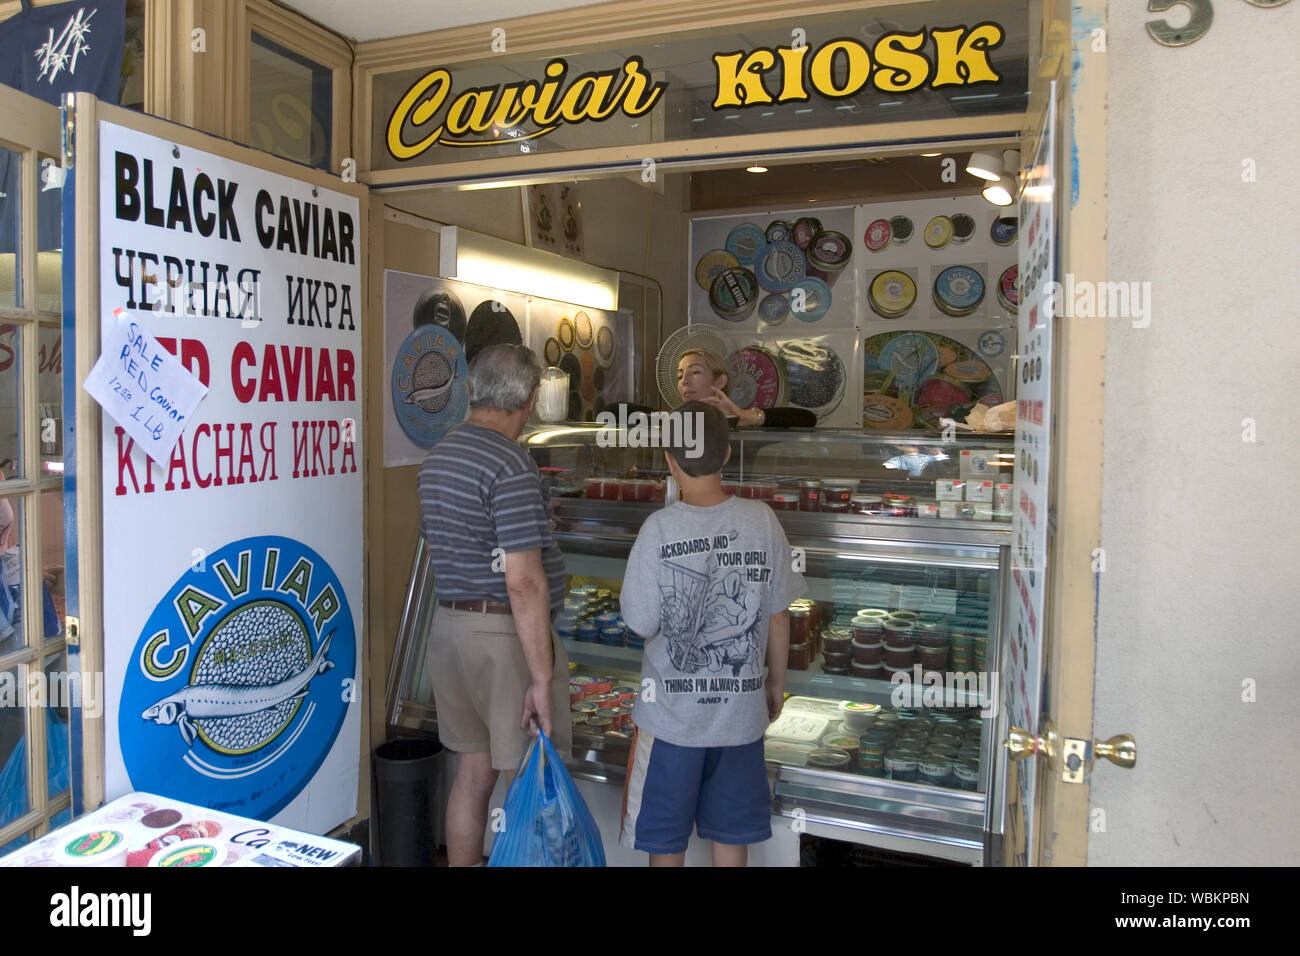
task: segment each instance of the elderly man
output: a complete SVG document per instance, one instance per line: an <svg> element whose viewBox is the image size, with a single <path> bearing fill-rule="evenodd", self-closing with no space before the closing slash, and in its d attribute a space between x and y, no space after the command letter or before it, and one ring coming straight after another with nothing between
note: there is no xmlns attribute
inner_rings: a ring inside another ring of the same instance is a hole
<svg viewBox="0 0 1300 956"><path fill-rule="evenodd" d="M442 743L457 754L457 769L448 804L446 825L449 863L453 866L480 865L491 793L500 770L514 771L528 745L530 724L539 724L563 754L571 748L571 725L568 719L568 664L566 652L551 627L552 609L562 606L565 590L564 561L549 532L549 504L535 463L516 443L536 399L541 370L532 352L522 345L497 345L480 351L468 369L470 415L432 450L418 472L423 532L428 545L439 600L427 655Z"/></svg>

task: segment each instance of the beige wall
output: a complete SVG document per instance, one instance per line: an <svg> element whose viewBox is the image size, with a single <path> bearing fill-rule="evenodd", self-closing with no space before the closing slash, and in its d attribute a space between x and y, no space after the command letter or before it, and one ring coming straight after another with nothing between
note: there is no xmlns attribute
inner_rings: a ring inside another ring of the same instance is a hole
<svg viewBox="0 0 1300 956"><path fill-rule="evenodd" d="M1110 3L1110 86L1108 278L1153 283L1150 327L1134 328L1132 319L1110 318L1107 329L1102 543L1107 565L1098 578L1095 732L1102 737L1127 731L1137 737L1140 758L1131 772L1102 763L1093 774L1093 828L1103 810L1105 830L1090 834L1088 861L1095 865L1300 864L1300 820L1293 811L1300 780L1300 698L1294 691L1300 680L1300 590L1294 585L1300 521L1293 487L1300 464L1291 382L1300 348L1294 280L1300 249L1293 159L1300 149L1300 118L1294 100L1300 77L1293 41L1300 35L1300 3L1267 10L1240 3L1216 4L1213 25L1204 37L1184 48L1165 48L1148 39L1143 23L1163 16L1182 24L1187 13L1147 14L1143 4ZM1243 162L1253 160L1257 182L1243 182ZM1244 419L1255 421L1256 441L1243 441ZM1255 702L1242 700L1245 681L1255 682Z"/></svg>

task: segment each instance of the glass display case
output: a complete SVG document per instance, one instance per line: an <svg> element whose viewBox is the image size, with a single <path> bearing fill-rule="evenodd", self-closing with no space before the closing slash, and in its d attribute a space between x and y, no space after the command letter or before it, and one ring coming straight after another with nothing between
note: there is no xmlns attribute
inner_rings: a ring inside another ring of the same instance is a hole
<svg viewBox="0 0 1300 956"><path fill-rule="evenodd" d="M991 491L1010 481L1011 437L982 435L925 445L913 437L854 432L779 432L733 431L731 457L723 476L735 493L768 501L779 516L809 590L791 609L791 641L783 712L767 731L765 743L777 814L836 838L968 863L984 863L999 851L1003 803L997 672L1002 648L1000 590L1009 555L1009 490L996 512ZM663 504L667 489L661 451L601 441L598 427L566 425L533 429L520 440L538 462L551 495L555 538L565 557L569 594L555 622L570 655L574 775L622 786L633 732L642 646L617 615L625 561L644 519ZM407 730L432 722L421 650L394 669L389 721ZM407 598L412 630L427 634L428 603ZM417 563L411 588L431 598L433 584Z"/></svg>

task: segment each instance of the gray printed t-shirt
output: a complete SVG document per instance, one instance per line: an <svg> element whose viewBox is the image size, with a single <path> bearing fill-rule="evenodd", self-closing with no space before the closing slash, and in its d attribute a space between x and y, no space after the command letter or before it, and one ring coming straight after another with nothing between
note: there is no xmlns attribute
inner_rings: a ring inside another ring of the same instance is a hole
<svg viewBox="0 0 1300 956"><path fill-rule="evenodd" d="M633 720L644 731L678 746L709 747L745 745L760 739L769 725L764 686L769 617L784 610L807 590L802 575L792 570L789 544L774 512L763 502L735 498L707 508L677 502L646 519L629 557L620 599L622 615L629 629L646 638L642 671L642 691L635 704Z"/></svg>

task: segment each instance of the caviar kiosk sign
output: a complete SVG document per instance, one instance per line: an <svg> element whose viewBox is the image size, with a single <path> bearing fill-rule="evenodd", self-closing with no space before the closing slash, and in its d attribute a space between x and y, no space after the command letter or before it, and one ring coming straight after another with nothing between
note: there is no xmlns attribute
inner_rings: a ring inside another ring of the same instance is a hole
<svg viewBox="0 0 1300 956"><path fill-rule="evenodd" d="M100 310L104 340L119 309L208 388L166 460L152 461L112 416L103 420L102 473L106 712L106 797L137 790L321 833L355 814L360 740L359 643L362 592L361 363L360 207L356 198L103 122L99 126ZM142 389L135 400L150 414L150 393Z"/></svg>

